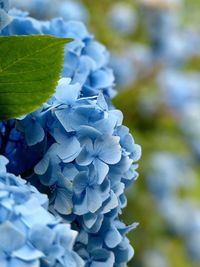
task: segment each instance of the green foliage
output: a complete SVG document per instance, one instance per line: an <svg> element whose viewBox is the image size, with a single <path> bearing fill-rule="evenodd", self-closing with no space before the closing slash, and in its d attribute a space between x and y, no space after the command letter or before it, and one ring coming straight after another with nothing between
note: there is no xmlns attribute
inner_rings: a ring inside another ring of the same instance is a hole
<svg viewBox="0 0 200 267"><path fill-rule="evenodd" d="M33 111L39 107L51 97L54 91L61 72L64 58L64 45L72 39L56 38L51 36L41 35L35 36L22 36L0 37L0 119L6 119L15 118Z"/></svg>

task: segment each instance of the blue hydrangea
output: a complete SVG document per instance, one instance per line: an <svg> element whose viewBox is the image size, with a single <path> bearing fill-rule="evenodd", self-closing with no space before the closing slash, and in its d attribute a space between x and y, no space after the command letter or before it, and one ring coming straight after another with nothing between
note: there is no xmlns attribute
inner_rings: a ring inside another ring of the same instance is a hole
<svg viewBox="0 0 200 267"><path fill-rule="evenodd" d="M137 18L135 13L132 7L127 4L122 3L124 2L120 2L118 3L113 5L110 10L108 15L108 19L109 23L113 29L120 33L125 35L133 33L135 31L137 24Z"/></svg>
<svg viewBox="0 0 200 267"><path fill-rule="evenodd" d="M195 261L199 264L200 260L198 250L198 245L200 233L200 211L197 205L192 201L186 197L181 199L177 193L179 190L186 189L194 189L197 184L198 178L193 170L193 163L184 157L179 155L167 153L155 153L151 159L152 170L148 173L147 178L148 185L163 218L171 232L180 237L184 240L184 244L193 261Z"/></svg>
<svg viewBox="0 0 200 267"><path fill-rule="evenodd" d="M192 32L192 30L182 26L182 23L180 13L174 7L175 3L169 3L169 7L161 2L156 2L149 5L142 5L141 9L144 20L145 26L149 35L149 37L152 43L151 47L155 62L160 63L169 67L178 68L182 66L188 59L198 54L199 48L199 44L198 30L194 28ZM187 42L188 38L190 38L190 42Z"/></svg>
<svg viewBox="0 0 200 267"><path fill-rule="evenodd" d="M15 173L19 172L42 192L47 192L49 196L49 210L56 215L62 216L63 219L71 223L73 228L79 232L75 245L75 249L84 260L87 266L98 266L119 267L126 266L127 261L133 256L133 250L126 236L127 232L136 226L127 226L120 222L119 215L126 204L126 198L124 191L137 177L137 163L141 154L141 147L136 144L127 127L122 125L123 117L122 113L111 105L111 98L115 93L114 88L114 79L112 71L107 65L109 57L107 50L90 34L82 23L73 21L65 22L61 19L54 19L49 22L40 22L27 16L19 11L12 11L13 21L3 32L4 35L23 34L49 34L61 37L70 37L75 40L65 47L65 59L62 76L59 82L55 93L50 100L37 111L18 120L16 124L16 129L11 128L17 138L21 140L21 145L17 148L15 144L8 144L15 148L9 158L10 162L9 170L16 169Z"/></svg>
<svg viewBox="0 0 200 267"><path fill-rule="evenodd" d="M46 195L39 193L36 188L28 184L23 180L21 178L6 172L6 167L8 160L4 157L0 155L0 241L0 265L9 267L34 266L48 266L57 267L72 266L76 267L83 266L83 262L79 256L73 251L73 247L76 236L76 232L71 230L69 225L60 223L60 219L54 216L47 211L48 205L48 199Z"/></svg>

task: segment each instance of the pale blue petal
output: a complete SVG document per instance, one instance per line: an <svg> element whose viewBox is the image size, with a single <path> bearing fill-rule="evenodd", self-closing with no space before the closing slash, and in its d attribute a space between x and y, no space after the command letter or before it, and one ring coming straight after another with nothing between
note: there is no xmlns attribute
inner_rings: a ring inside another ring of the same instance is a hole
<svg viewBox="0 0 200 267"><path fill-rule="evenodd" d="M34 225L31 229L29 236L29 239L32 245L36 248L43 252L50 247L54 240L55 236L55 232L50 229L50 228L45 225Z"/></svg>
<svg viewBox="0 0 200 267"><path fill-rule="evenodd" d="M74 105L75 102L78 98L80 93L81 87L79 83L73 84L68 84L70 83L70 79L68 78L62 78L59 82L58 86L56 90L55 96L57 100L64 104L70 105Z"/></svg>
<svg viewBox="0 0 200 267"><path fill-rule="evenodd" d="M86 166L92 163L92 162L94 158L94 157L88 150L87 151L88 147L84 147L76 159L76 163L81 166Z"/></svg>
<svg viewBox="0 0 200 267"><path fill-rule="evenodd" d="M118 231L115 227L111 227L109 231L106 234L105 239L105 243L109 248L113 248L115 247L122 241L122 237Z"/></svg>
<svg viewBox="0 0 200 267"><path fill-rule="evenodd" d="M62 214L67 215L71 213L72 211L73 204L72 203L72 185L70 181L66 178L64 176L60 176L58 181L58 185L57 189L55 202L54 206L57 211Z"/></svg>
<svg viewBox="0 0 200 267"><path fill-rule="evenodd" d="M109 170L109 166L108 165L97 158L95 158L93 162L94 168L95 166L96 174L96 175L98 179L98 184L101 184L104 180L106 176L107 175Z"/></svg>
<svg viewBox="0 0 200 267"><path fill-rule="evenodd" d="M87 213L88 213L87 200L86 196L82 196L84 197L81 197L81 202L80 199L78 203L77 200L74 205L74 213L78 215L83 215Z"/></svg>
<svg viewBox="0 0 200 267"><path fill-rule="evenodd" d="M71 181L74 180L75 176L79 173L78 169L75 167L73 163L68 163L70 164L66 164L64 167L62 174Z"/></svg>
<svg viewBox="0 0 200 267"><path fill-rule="evenodd" d="M66 30L68 34L68 38L79 39L83 40L84 39L90 36L86 28L83 23L76 21L71 21L67 23L66 24Z"/></svg>
<svg viewBox="0 0 200 267"><path fill-rule="evenodd" d="M86 47L83 49L84 53L90 56L95 62L95 69L103 67L107 62L108 60L108 53L105 48L104 46L97 42L92 40L92 41L88 43Z"/></svg>
<svg viewBox="0 0 200 267"><path fill-rule="evenodd" d="M47 170L49 166L50 160L49 156L47 155L46 154L43 158L34 168L35 173L39 175L43 175Z"/></svg>
<svg viewBox="0 0 200 267"><path fill-rule="evenodd" d="M92 213L96 212L100 207L101 207L102 203L101 195L95 190L93 188L87 187L86 190L87 206L89 211Z"/></svg>
<svg viewBox="0 0 200 267"><path fill-rule="evenodd" d="M65 163L73 161L78 155L80 153L81 149L80 144L76 137L69 137L71 138L66 138L64 142L60 144L56 144L55 148L55 152Z"/></svg>
<svg viewBox="0 0 200 267"><path fill-rule="evenodd" d="M100 150L99 154L98 155L101 160L108 164L115 164L119 162L121 158L121 148L119 144L119 137L115 136L105 136L104 139L100 140L97 140L94 145L94 149L96 150L96 149Z"/></svg>
<svg viewBox="0 0 200 267"><path fill-rule="evenodd" d="M131 154L131 157L135 163L137 161L141 158L142 150L140 145L134 144L134 150Z"/></svg>
<svg viewBox="0 0 200 267"><path fill-rule="evenodd" d="M62 108L64 109L59 109L55 111L55 114L59 121L67 132L70 132L74 130L73 127L73 122L72 124L73 118L73 114L71 114L71 111L67 108Z"/></svg>
<svg viewBox="0 0 200 267"><path fill-rule="evenodd" d="M25 235L24 233L19 231L11 222L7 221L0 225L0 248L4 250L4 251L11 252L17 249L18 249L24 245L26 238L25 240Z"/></svg>
<svg viewBox="0 0 200 267"><path fill-rule="evenodd" d="M102 135L100 131L99 132L96 128L89 126L80 126L78 130L77 131L77 136L80 142L84 142L86 139L91 138L89 139L94 140Z"/></svg>
<svg viewBox="0 0 200 267"><path fill-rule="evenodd" d="M44 257L44 254L40 251L36 249L33 247L27 246L29 245L24 245L23 247L19 249L14 251L12 254L12 256L13 256L24 261L31 261L36 260L42 257Z"/></svg>
<svg viewBox="0 0 200 267"><path fill-rule="evenodd" d="M79 59L79 64L73 76L73 82L76 83L78 82L80 85L83 85L86 81L89 75L92 68L92 63L93 63L91 59L89 57L85 56L81 56L80 61Z"/></svg>

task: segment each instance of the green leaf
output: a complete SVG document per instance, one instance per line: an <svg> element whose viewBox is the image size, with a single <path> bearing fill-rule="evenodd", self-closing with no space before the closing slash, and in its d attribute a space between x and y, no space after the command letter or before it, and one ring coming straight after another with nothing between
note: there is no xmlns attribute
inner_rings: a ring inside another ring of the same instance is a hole
<svg viewBox="0 0 200 267"><path fill-rule="evenodd" d="M0 37L0 119L2 120L19 117L35 110L50 98L54 92L61 73L64 59L64 45L72 40L70 39L60 38L44 35L35 35L31 36L20 36Z"/></svg>

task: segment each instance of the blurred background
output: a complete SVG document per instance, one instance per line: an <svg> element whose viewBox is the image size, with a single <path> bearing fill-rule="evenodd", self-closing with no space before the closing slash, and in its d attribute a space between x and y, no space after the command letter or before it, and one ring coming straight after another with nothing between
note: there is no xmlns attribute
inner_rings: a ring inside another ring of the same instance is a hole
<svg viewBox="0 0 200 267"><path fill-rule="evenodd" d="M142 145L143 153L139 169L140 177L128 193L128 205L123 214L123 219L127 224L136 221L140 223L139 227L128 235L135 249L135 258L129 263L129 267L200 267L200 125L200 0L125 0L121 1L113 0L69 0L11 0L12 6L27 10L35 17L43 20L56 16L61 16L66 20L74 19L83 21L102 43L110 50L111 64L115 74L118 93L113 101L116 107L122 110L124 114L124 124L130 128L135 138L136 142Z"/></svg>

